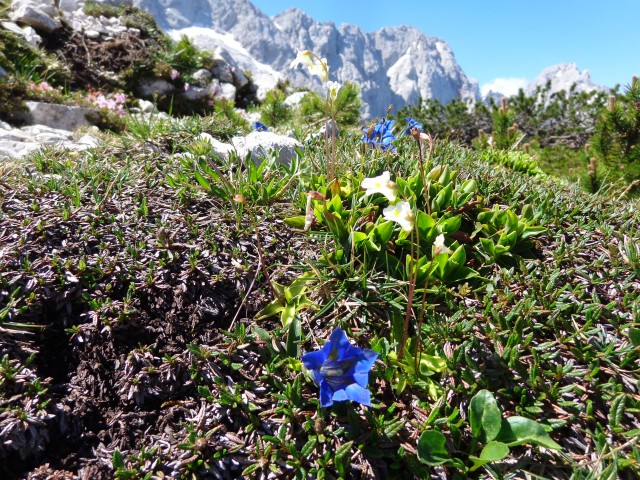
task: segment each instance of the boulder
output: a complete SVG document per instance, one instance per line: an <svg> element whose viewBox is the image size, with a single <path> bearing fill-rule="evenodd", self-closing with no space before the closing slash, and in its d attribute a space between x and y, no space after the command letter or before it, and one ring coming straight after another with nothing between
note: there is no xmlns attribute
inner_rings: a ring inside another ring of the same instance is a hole
<svg viewBox="0 0 640 480"><path fill-rule="evenodd" d="M242 71L242 70L229 53L225 50L219 47L214 52L214 67L210 70L214 77L219 79L222 83L232 83L238 88L242 88L247 85L249 81Z"/></svg>
<svg viewBox="0 0 640 480"><path fill-rule="evenodd" d="M53 104L31 101L26 101L26 105L29 111L29 123L53 127L59 130L72 131L81 126L93 125L98 122L100 118L99 114L96 110L82 107Z"/></svg>
<svg viewBox="0 0 640 480"><path fill-rule="evenodd" d="M210 89L207 87L190 86L180 95L184 98L190 101L195 102L199 102L210 96Z"/></svg>
<svg viewBox="0 0 640 480"><path fill-rule="evenodd" d="M198 86L203 87L207 86L210 82L212 78L211 72L205 69L200 69L192 74L193 83Z"/></svg>
<svg viewBox="0 0 640 480"><path fill-rule="evenodd" d="M14 0L12 7L12 12L10 16L11 20L28 25L39 31L46 33L51 33L60 28L61 24L55 14L55 8L52 3L50 6L47 1L39 2L38 4L32 3L26 0Z"/></svg>
<svg viewBox="0 0 640 480"><path fill-rule="evenodd" d="M218 97L222 98L229 101L235 101L237 91L235 86L231 84L227 83L221 83L220 86L220 90L218 94Z"/></svg>
<svg viewBox="0 0 640 480"><path fill-rule="evenodd" d="M155 95L162 96L171 94L175 91L175 87L170 83L164 80L160 79L142 79L138 86L138 94L143 97L149 97Z"/></svg>
<svg viewBox="0 0 640 480"><path fill-rule="evenodd" d="M230 144L224 143L214 138L209 134L204 132L195 137L199 140L208 142L212 147L213 153L220 158L227 159L230 154L235 151L234 146Z"/></svg>
<svg viewBox="0 0 640 480"><path fill-rule="evenodd" d="M296 140L292 138L270 132L259 132L255 131L245 136L240 136L232 138L232 142L239 157L244 158L249 154L251 159L258 164L275 153L277 156L277 162L288 166L297 155L295 148L302 149L302 144Z"/></svg>
<svg viewBox="0 0 640 480"><path fill-rule="evenodd" d="M77 0L59 0L58 5L60 9L61 10L66 13L73 13L77 11L81 6Z"/></svg>
<svg viewBox="0 0 640 480"><path fill-rule="evenodd" d="M19 158L47 146L59 146L76 150L89 148L98 144L99 140L91 135L87 134L80 139L74 142L72 132L40 125L34 125L21 128L14 128L3 122L0 126L0 158Z"/></svg>
<svg viewBox="0 0 640 480"><path fill-rule="evenodd" d="M21 36L32 46L38 49L42 41L42 39L33 28L29 26L21 27L13 22L2 22L1 24L3 28L11 32Z"/></svg>

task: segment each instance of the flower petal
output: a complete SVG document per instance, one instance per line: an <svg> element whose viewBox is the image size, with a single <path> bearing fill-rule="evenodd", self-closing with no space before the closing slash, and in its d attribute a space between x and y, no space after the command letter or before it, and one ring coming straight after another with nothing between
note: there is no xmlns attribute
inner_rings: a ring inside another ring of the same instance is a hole
<svg viewBox="0 0 640 480"><path fill-rule="evenodd" d="M301 359L305 367L310 370L318 370L322 366L325 361L327 357L326 351L322 350L315 351L304 354Z"/></svg>
<svg viewBox="0 0 640 480"><path fill-rule="evenodd" d="M337 390L333 393L332 400L335 401L345 401L349 400L349 396L344 388Z"/></svg>
<svg viewBox="0 0 640 480"><path fill-rule="evenodd" d="M326 408L332 406L333 402L333 392L327 382L322 382L320 385L320 400L321 406Z"/></svg>
<svg viewBox="0 0 640 480"><path fill-rule="evenodd" d="M346 395L349 399L355 402L368 406L370 406L371 402L371 395L369 390L355 383L350 385L345 389Z"/></svg>
<svg viewBox="0 0 640 480"><path fill-rule="evenodd" d="M330 360L334 360L341 359L343 355L348 349L350 345L349 341L346 335L343 330L338 326L332 333L329 340L330 344L331 344L329 358Z"/></svg>

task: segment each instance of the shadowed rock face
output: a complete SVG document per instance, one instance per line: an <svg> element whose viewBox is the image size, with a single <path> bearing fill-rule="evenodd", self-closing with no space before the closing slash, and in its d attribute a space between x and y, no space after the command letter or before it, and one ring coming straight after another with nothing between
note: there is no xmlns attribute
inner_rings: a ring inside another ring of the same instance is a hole
<svg viewBox="0 0 640 480"><path fill-rule="evenodd" d="M108 3L131 3L150 12L156 19L160 27L176 38L185 33L190 34L197 33L195 43L204 48L227 50L242 68L252 72L256 83L265 91L280 78L290 78L293 84L321 91L323 87L318 79L310 77L304 68L289 70L289 64L295 57L297 49L308 49L326 58L329 64L332 78L340 82L353 81L361 85L365 118L383 115L391 103L398 108L409 102L415 102L420 98L436 98L446 103L454 98L479 99L478 84L467 77L457 63L452 51L445 41L425 34L417 29L406 26L385 28L377 32L366 33L354 25L326 23L317 22L298 9L290 9L271 18L265 15L248 0L131 0L102 0ZM192 27L211 29L210 34L198 28L196 33Z"/></svg>

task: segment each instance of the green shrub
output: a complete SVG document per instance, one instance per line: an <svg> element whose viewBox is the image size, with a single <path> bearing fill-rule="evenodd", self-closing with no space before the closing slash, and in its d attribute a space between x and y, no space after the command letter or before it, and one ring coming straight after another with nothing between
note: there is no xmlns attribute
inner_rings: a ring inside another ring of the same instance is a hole
<svg viewBox="0 0 640 480"><path fill-rule="evenodd" d="M360 118L360 111L362 107L362 101L360 98L360 87L355 83L346 81L338 93L335 103L335 119L339 126L355 126L359 124ZM310 123L319 121L325 118L327 107L326 98L314 92L309 92L302 100L300 104L300 113L305 121Z"/></svg>
<svg viewBox="0 0 640 480"><path fill-rule="evenodd" d="M292 117L292 111L290 107L285 104L286 96L284 92L278 89L273 89L266 94L266 97L261 107L261 122L269 126L275 126L289 121Z"/></svg>
<svg viewBox="0 0 640 480"><path fill-rule="evenodd" d="M598 159L617 172L628 181L640 180L640 81L635 77L623 95L611 95L608 108L601 109L595 133L591 139L591 144Z"/></svg>

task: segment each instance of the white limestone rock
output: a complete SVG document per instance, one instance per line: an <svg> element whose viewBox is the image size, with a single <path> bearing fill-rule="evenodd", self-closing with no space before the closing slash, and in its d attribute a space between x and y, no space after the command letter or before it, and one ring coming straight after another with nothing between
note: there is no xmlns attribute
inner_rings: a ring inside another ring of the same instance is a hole
<svg viewBox="0 0 640 480"><path fill-rule="evenodd" d="M213 153L220 158L227 159L232 152L235 152L235 148L233 145L222 142L214 138L210 134L203 132L196 137L198 140L205 141L211 144Z"/></svg>
<svg viewBox="0 0 640 480"><path fill-rule="evenodd" d="M56 10L52 0L41 0L37 2L30 0L14 0L10 17L12 21L30 26L39 31L46 33L51 33L60 28L61 24L57 16Z"/></svg>
<svg viewBox="0 0 640 480"><path fill-rule="evenodd" d="M78 140L73 140L73 133L69 131L40 125L33 125L20 128L14 128L3 122L0 126L0 159L17 159L41 149L46 146L51 146L76 150L83 150L87 148L93 147L100 143L100 140L91 134L86 134Z"/></svg>
<svg viewBox="0 0 640 480"><path fill-rule="evenodd" d="M285 136L276 134L272 132L260 132L254 131L246 136L236 137L232 138L232 142L239 157L244 159L248 154L257 165L275 153L277 156L277 162L287 165L297 156L295 149L302 149L302 144L295 139Z"/></svg>
<svg viewBox="0 0 640 480"><path fill-rule="evenodd" d="M231 101L235 100L237 91L236 87L232 84L228 83L220 83L220 89L217 96L218 98L222 98L226 100Z"/></svg>

